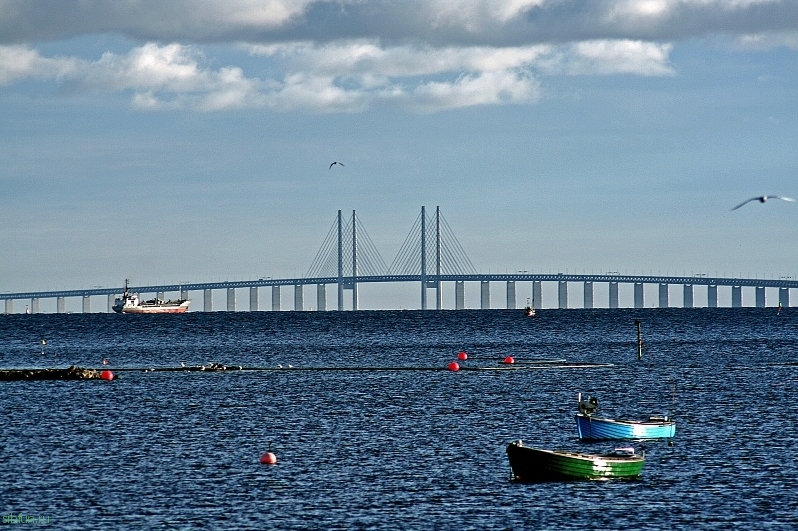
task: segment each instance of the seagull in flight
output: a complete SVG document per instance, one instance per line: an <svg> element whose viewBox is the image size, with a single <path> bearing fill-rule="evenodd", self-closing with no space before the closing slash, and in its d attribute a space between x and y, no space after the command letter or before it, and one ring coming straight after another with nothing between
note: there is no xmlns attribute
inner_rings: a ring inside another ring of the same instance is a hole
<svg viewBox="0 0 798 531"><path fill-rule="evenodd" d="M330 164L329 169L330 169L335 165L339 165L343 167L344 165L342 163L335 161Z"/></svg>
<svg viewBox="0 0 798 531"><path fill-rule="evenodd" d="M754 197L747 200L731 209L734 210L738 209L748 203L752 201L758 201L761 203L765 203L769 199L778 199L790 202L796 202L796 199L775 195L766 195L764 196Z"/></svg>

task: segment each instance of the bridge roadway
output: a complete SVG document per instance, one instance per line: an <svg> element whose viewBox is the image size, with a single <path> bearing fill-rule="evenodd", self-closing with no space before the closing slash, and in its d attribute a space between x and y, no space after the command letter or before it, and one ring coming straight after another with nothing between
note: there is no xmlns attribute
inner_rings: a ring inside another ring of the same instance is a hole
<svg viewBox="0 0 798 531"><path fill-rule="evenodd" d="M585 307L592 308L593 282L610 284L610 307L618 307L617 284L635 284L634 299L635 307L643 307L643 284L659 284L659 307L668 307L668 285L684 285L684 307L692 307L693 286L708 286L708 306L717 306L717 286L728 286L732 288L732 307L742 306L742 287L756 287L756 306L765 307L765 288L779 288L779 302L784 306L789 306L789 288L798 288L798 281L786 278L775 279L710 277L705 275L679 276L611 274L578 274L556 273L544 274L524 273L482 274L426 275L426 287L435 289L439 282L454 282L461 285L456 288L456 309L463 308L463 282L481 282L482 308L490 308L489 282L507 282L507 308L515 308L515 282L533 281L533 293L539 308L541 299L540 282L558 282L558 302L560 308L568 308L567 283L585 283ZM223 289L228 290L228 310L235 310L235 288L250 288L250 309L257 309L257 287L272 287L272 309L281 310L279 288L283 286L295 286L295 309L302 309L302 286L318 285L318 309L326 309L326 285L339 283L339 277L267 279L251 280L135 286L128 288L133 293L155 293L161 296L166 292L180 292L184 298L189 291L205 291L205 311L210 311L210 291ZM112 298L121 294L122 288L111 288L8 293L0 293L0 300L5 300L5 313L13 313L12 300L31 300L33 313L38 313L38 300L45 298L58 298L58 311L63 312L63 299L69 297L83 297L83 312L89 312L89 297L107 295L110 309ZM422 282L422 274L399 275L356 276L357 283L375 283ZM351 290L354 284L352 276L342 277L342 288ZM341 309L341 289L339 289L339 309ZM421 301L425 305L425 295Z"/></svg>

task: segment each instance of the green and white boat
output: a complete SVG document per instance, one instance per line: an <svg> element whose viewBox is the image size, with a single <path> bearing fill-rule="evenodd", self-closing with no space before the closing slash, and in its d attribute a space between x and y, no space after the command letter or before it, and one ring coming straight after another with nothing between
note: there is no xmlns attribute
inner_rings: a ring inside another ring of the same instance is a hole
<svg viewBox="0 0 798 531"><path fill-rule="evenodd" d="M524 446L520 439L509 444L506 449L513 475L514 480L522 482L535 482L585 479L598 480L621 478L636 478L641 474L645 459L645 453L636 454L634 448L630 447L617 448L611 452L600 454L590 454L577 452L540 449Z"/></svg>

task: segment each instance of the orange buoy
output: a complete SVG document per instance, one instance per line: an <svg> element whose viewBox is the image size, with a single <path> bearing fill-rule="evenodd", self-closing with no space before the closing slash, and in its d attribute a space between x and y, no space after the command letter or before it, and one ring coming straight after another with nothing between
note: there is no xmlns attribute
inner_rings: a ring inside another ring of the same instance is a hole
<svg viewBox="0 0 798 531"><path fill-rule="evenodd" d="M110 381L114 379L114 375L112 371L108 370L103 370L100 374L100 378L104 380Z"/></svg>
<svg viewBox="0 0 798 531"><path fill-rule="evenodd" d="M453 361L448 364L448 368L449 370L454 372L459 371L460 367L458 363Z"/></svg>
<svg viewBox="0 0 798 531"><path fill-rule="evenodd" d="M508 356L504 359L504 363L507 364L514 364L515 362L514 358L512 356Z"/></svg>
<svg viewBox="0 0 798 531"><path fill-rule="evenodd" d="M276 464L277 460L276 455L271 452L266 452L261 456L260 461L261 464Z"/></svg>
<svg viewBox="0 0 798 531"><path fill-rule="evenodd" d="M462 351L458 353L458 360L463 361L467 360L468 355L467 354L465 351Z"/></svg>

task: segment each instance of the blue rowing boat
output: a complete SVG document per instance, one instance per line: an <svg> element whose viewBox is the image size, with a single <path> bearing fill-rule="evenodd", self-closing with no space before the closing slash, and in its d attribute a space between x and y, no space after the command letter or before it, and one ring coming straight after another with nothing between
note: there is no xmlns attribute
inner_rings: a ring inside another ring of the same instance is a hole
<svg viewBox="0 0 798 531"><path fill-rule="evenodd" d="M598 401L594 396L583 401L579 396L579 411L576 415L577 428L580 440L645 439L669 439L675 436L675 422L672 417L658 415L649 417L645 420L615 419L597 417L598 409Z"/></svg>

